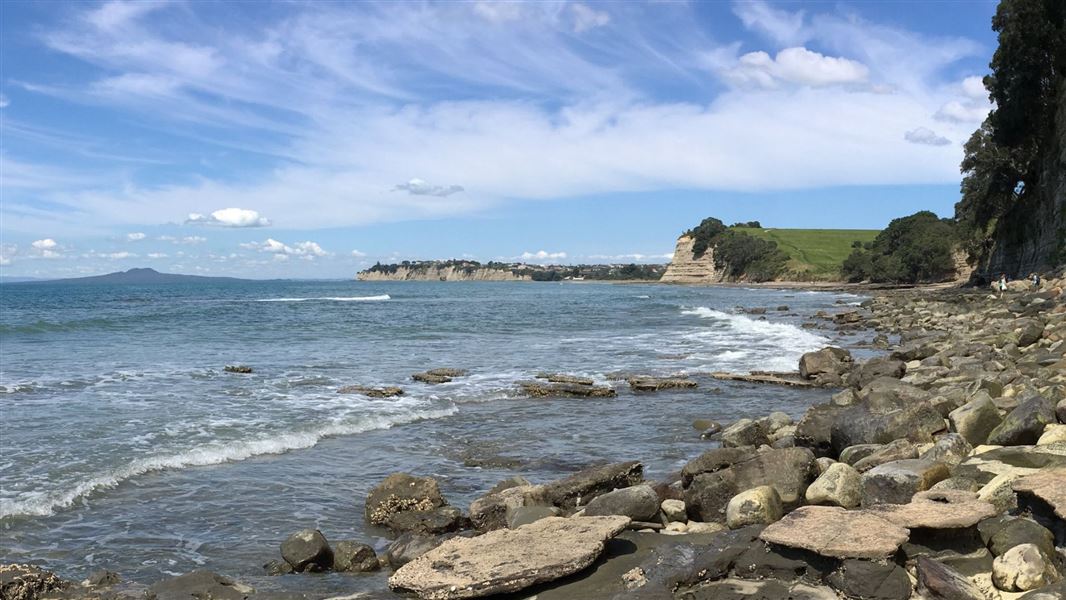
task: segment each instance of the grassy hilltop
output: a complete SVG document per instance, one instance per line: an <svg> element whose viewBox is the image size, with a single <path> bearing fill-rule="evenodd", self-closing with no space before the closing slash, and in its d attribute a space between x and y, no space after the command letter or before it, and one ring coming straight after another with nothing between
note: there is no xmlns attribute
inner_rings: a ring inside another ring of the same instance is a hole
<svg viewBox="0 0 1066 600"><path fill-rule="evenodd" d="M778 243L778 247L789 256L786 279L805 280L809 279L824 280L836 280L841 278L841 265L852 251L852 245L854 241L871 242L877 235L879 230L811 229L792 229L733 227L735 231Z"/></svg>

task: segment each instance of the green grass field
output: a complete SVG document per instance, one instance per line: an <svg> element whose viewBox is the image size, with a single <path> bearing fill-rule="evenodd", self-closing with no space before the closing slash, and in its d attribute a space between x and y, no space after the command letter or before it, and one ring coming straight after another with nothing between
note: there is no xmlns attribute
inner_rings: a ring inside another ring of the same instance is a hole
<svg viewBox="0 0 1066 600"><path fill-rule="evenodd" d="M740 232L776 242L779 248L790 256L789 269L789 278L800 280L834 280L840 278L840 267L852 250L852 243L857 240L865 243L873 240L879 232L878 230L810 229L734 228Z"/></svg>

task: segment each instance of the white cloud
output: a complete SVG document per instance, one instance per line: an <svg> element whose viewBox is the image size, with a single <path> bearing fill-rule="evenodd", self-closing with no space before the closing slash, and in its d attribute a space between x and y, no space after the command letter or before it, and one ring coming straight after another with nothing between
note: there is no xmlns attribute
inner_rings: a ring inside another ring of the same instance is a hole
<svg viewBox="0 0 1066 600"><path fill-rule="evenodd" d="M263 217L255 210L236 208L225 208L213 212L209 215L191 212L185 222L191 224L215 225L225 227L240 228L265 227L271 224L269 220Z"/></svg>
<svg viewBox="0 0 1066 600"><path fill-rule="evenodd" d="M810 37L810 33L804 25L804 10L793 13L772 8L766 2L756 0L752 1L734 1L734 12L747 29L759 32L776 42L785 45L796 45L805 43Z"/></svg>
<svg viewBox="0 0 1066 600"><path fill-rule="evenodd" d="M544 250L541 250L536 252L523 252L518 258L525 261L536 261L559 260L567 258L567 252L548 252Z"/></svg>
<svg viewBox="0 0 1066 600"><path fill-rule="evenodd" d="M869 69L861 63L846 58L826 56L802 47L794 47L781 50L774 58L762 50L741 55L736 63L719 71L724 78L735 86L774 89L783 83L815 87L845 84L853 84L865 82L869 75Z"/></svg>
<svg viewBox="0 0 1066 600"><path fill-rule="evenodd" d="M904 134L904 139L909 142L917 144L936 146L943 146L952 143L947 138L937 135L934 131L925 127L919 127L909 131Z"/></svg>
<svg viewBox="0 0 1066 600"><path fill-rule="evenodd" d="M396 185L393 189L395 191L407 191L410 195L415 195L445 197L455 193L464 191L464 187L457 185L451 185L445 186L437 185L433 185L421 179L415 178L405 183Z"/></svg>
<svg viewBox="0 0 1066 600"><path fill-rule="evenodd" d="M611 17L607 12L596 10L582 3L573 3L569 7L574 19L573 26L574 33L581 33L585 31L599 27L605 26L610 23Z"/></svg>
<svg viewBox="0 0 1066 600"><path fill-rule="evenodd" d="M18 253L18 246L14 244L8 244L0 244L0 265L9 265L13 262L14 258Z"/></svg>
<svg viewBox="0 0 1066 600"><path fill-rule="evenodd" d="M155 252L151 253L147 253L149 254L145 255L149 258L154 259L158 259L167 258L168 256L166 253L162 253Z"/></svg>
<svg viewBox="0 0 1066 600"><path fill-rule="evenodd" d="M127 251L120 251L111 253L101 254L102 257L114 260L120 260L130 258L134 258L138 255Z"/></svg>
<svg viewBox="0 0 1066 600"><path fill-rule="evenodd" d="M36 240L31 243L31 255L44 258L58 258L62 257L61 247L54 239L50 238Z"/></svg>
<svg viewBox="0 0 1066 600"><path fill-rule="evenodd" d="M967 97L976 101L988 101L989 93L984 85L983 78L979 76L971 76L965 78L961 85L963 93Z"/></svg>
<svg viewBox="0 0 1066 600"><path fill-rule="evenodd" d="M358 250L352 250L351 252L351 256L354 257L358 258L362 258L367 256L367 254Z"/></svg>
<svg viewBox="0 0 1066 600"><path fill-rule="evenodd" d="M126 236L128 241L138 241L143 240L147 237L145 233L137 232L133 232L135 233L130 233Z"/></svg>
<svg viewBox="0 0 1066 600"><path fill-rule="evenodd" d="M206 242L207 238L200 236L190 236L178 237L167 235L162 235L157 238L160 241L166 241L174 244L189 245L194 245Z"/></svg>
<svg viewBox="0 0 1066 600"><path fill-rule="evenodd" d="M987 102L983 104L979 103L963 102L953 100L940 107L934 115L935 119L943 121L951 121L959 123L979 123L987 117L992 107Z"/></svg>
<svg viewBox="0 0 1066 600"><path fill-rule="evenodd" d="M310 260L316 257L324 257L331 254L322 249L320 245L312 241L297 242L291 246L271 238L269 238L263 242L252 242L239 244L243 248L254 250L261 252L275 254L275 259L279 260L285 260L290 256L294 256ZM278 259L278 255L283 258Z"/></svg>
<svg viewBox="0 0 1066 600"><path fill-rule="evenodd" d="M58 245L56 241L50 238L46 238L32 242L31 246L36 249L41 250L55 249Z"/></svg>
<svg viewBox="0 0 1066 600"><path fill-rule="evenodd" d="M10 105L10 101L8 97L4 94L0 93L0 109L6 108Z"/></svg>

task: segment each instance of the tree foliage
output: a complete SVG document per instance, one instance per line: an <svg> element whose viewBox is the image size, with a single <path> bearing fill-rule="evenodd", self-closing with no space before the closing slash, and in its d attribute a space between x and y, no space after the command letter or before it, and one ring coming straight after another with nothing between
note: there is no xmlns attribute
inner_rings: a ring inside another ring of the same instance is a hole
<svg viewBox="0 0 1066 600"><path fill-rule="evenodd" d="M1000 219L1037 187L1041 157L1046 154L1053 137L1058 84L1066 73L1066 3L1062 0L1001 0L991 26L998 34L999 44L990 65L992 73L983 81L995 106L988 118L966 143L961 169L964 176L961 188L962 199L956 206L956 215L971 256L980 256L988 250Z"/></svg>
<svg viewBox="0 0 1066 600"><path fill-rule="evenodd" d="M734 279L745 279L751 281L766 281L774 279L783 272L788 261L788 256L780 250L775 242L740 233L725 226L721 220L711 217L705 219L695 228L684 233L693 238L693 257L697 259L703 257L709 249L714 248L714 260L716 268L724 271L727 277ZM739 223L733 227L761 227L757 221Z"/></svg>
<svg viewBox="0 0 1066 600"><path fill-rule="evenodd" d="M895 219L871 243L855 248L842 265L843 274L850 281L855 282L867 280L878 283L911 283L941 281L955 276L953 252L956 242L955 226L951 220L940 219L932 212L922 211L910 216Z"/></svg>

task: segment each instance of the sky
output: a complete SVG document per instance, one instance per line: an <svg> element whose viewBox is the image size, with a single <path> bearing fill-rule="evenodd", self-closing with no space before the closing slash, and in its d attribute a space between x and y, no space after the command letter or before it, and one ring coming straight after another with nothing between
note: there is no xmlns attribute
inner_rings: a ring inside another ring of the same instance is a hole
<svg viewBox="0 0 1066 600"><path fill-rule="evenodd" d="M165 272L252 277L347 278L378 261L456 258L554 263L667 262L678 234L710 215L731 222L757 220L767 227L880 229L892 219L925 209L950 217L959 195L961 146L992 108L981 82L995 47L994 1L732 2L226 2L191 1L29 2L6 0L0 4L0 267L5 276L70 277L148 266Z"/></svg>

